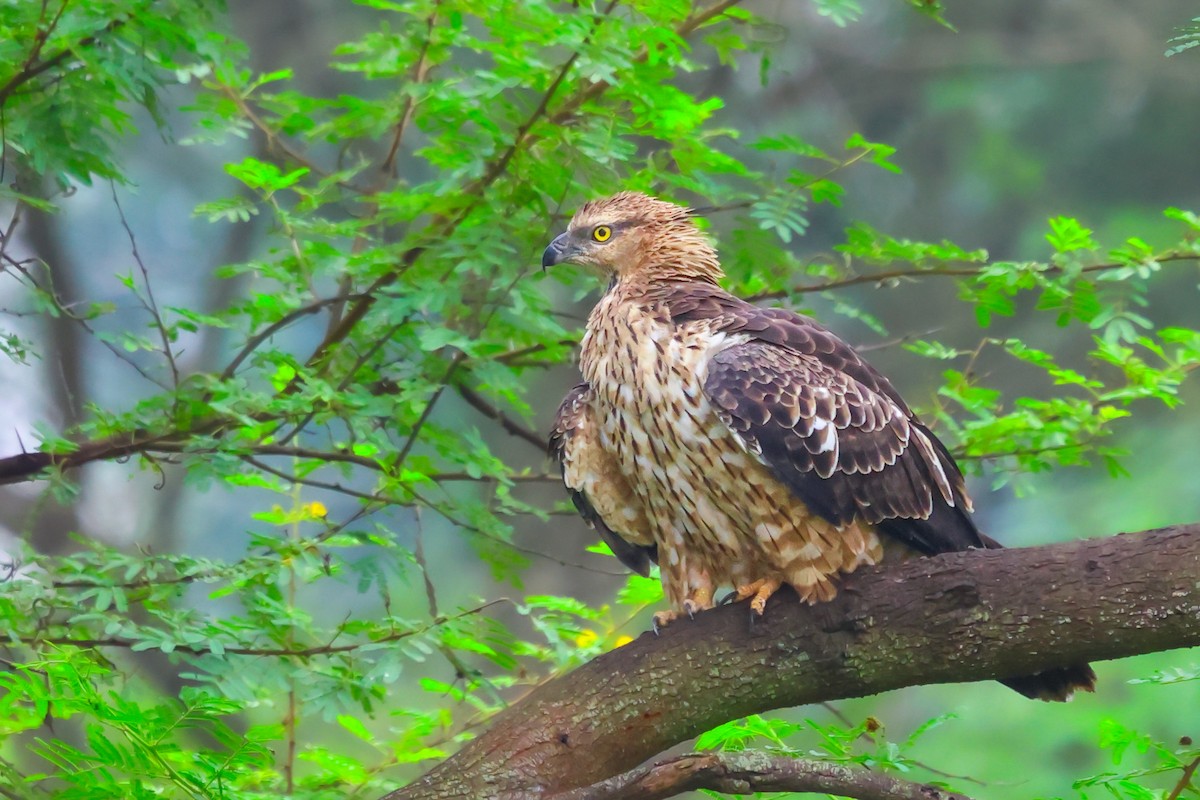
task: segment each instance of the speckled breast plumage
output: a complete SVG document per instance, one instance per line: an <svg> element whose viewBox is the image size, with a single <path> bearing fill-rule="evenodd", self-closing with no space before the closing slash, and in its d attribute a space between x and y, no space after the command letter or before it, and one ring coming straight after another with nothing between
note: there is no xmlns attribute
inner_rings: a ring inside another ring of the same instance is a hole
<svg viewBox="0 0 1200 800"><path fill-rule="evenodd" d="M687 598L707 607L717 586L741 586L763 578L783 580L811 602L832 598L837 591L830 577L882 558L881 544L873 529L853 522L840 528L810 513L743 444L719 416L704 392L705 371L711 355L744 339L719 332L714 320L675 325L664 307L640 305L611 292L594 309L582 350L581 370L595 392L593 403L600 442L627 480L655 542L668 600L679 608Z"/></svg>

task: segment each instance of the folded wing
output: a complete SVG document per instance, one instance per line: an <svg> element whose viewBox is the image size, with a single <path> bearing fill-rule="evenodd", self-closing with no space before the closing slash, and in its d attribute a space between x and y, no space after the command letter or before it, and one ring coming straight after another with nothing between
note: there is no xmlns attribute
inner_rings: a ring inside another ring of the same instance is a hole
<svg viewBox="0 0 1200 800"><path fill-rule="evenodd" d="M839 525L861 518L924 554L930 554L986 546L969 516L970 504L961 474L943 445L913 415L889 383L837 337L811 321L790 312L741 304L723 309L722 325L730 333L749 334L749 340L717 352L709 362L704 390L723 421L758 458L814 512Z"/></svg>
<svg viewBox="0 0 1200 800"><path fill-rule="evenodd" d="M559 408L549 442L549 453L560 465L563 481L574 504L585 521L596 530L615 555L625 566L646 577L649 573L651 564L657 560L657 553L649 534L649 527L640 502L619 470L614 459L599 443L597 426L592 407L592 392L588 383L580 383L568 393Z"/></svg>

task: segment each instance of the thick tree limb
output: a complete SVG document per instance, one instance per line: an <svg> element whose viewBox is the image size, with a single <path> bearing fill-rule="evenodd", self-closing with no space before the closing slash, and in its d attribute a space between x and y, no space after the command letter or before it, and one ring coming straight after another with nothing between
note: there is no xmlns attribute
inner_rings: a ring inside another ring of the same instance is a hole
<svg viewBox="0 0 1200 800"><path fill-rule="evenodd" d="M793 792L830 794L862 800L970 800L964 796L931 785L912 782L857 767L752 752L689 754L636 769L588 787L550 796L547 800L661 800L688 791L706 789L735 794L758 792Z"/></svg>
<svg viewBox="0 0 1200 800"><path fill-rule="evenodd" d="M751 625L745 603L718 609L672 624L657 638L649 634L537 689L497 717L489 730L421 779L388 795L386 800L428 800L432 798L547 798L581 789L580 797L622 797L585 792L719 723L771 709L872 694L909 685L1005 678L1078 663L1200 645L1200 528L1200 524L1034 548L959 552L883 568L864 569L845 580L838 599L815 607L801 606L790 592L771 601L763 619Z"/></svg>

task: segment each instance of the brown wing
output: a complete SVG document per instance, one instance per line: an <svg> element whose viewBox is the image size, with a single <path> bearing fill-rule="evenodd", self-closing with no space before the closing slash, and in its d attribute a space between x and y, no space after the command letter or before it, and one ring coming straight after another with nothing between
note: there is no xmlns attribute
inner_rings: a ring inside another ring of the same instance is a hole
<svg viewBox="0 0 1200 800"><path fill-rule="evenodd" d="M704 389L725 421L780 479L815 511L836 522L858 515L875 523L880 530L927 554L977 547L999 548L1000 544L980 533L969 516L970 506L960 471L940 441L914 417L889 382L840 339L810 320L780 309L761 310L737 300L716 302L711 295L692 303L693 312L722 310L716 317L724 330L750 334L749 340L716 354L711 361ZM1068 700L1075 690L1094 691L1096 676L1088 664L1082 663L1001 681L1026 697L1057 701Z"/></svg>
<svg viewBox="0 0 1200 800"><path fill-rule="evenodd" d="M559 408L549 440L549 452L559 463L565 485L576 508L587 523L596 530L615 555L625 566L645 577L649 574L651 563L657 561L657 551L649 534L649 527L641 504L607 451L600 445L591 403L592 393L588 383L581 383L569 391Z"/></svg>
<svg viewBox="0 0 1200 800"><path fill-rule="evenodd" d="M786 310L758 308L708 283L689 281L660 281L647 296L647 302L665 304L677 324L699 324L742 340L715 354L708 366L704 390L724 420L775 475L814 511L837 523L857 515L878 520L876 528L928 554L976 547L1001 547L978 531L969 516L970 506L960 471L940 441L916 419L890 383L838 337L811 320ZM1065 701L1075 689L1093 691L1096 675L1086 663L1004 680L1005 684L1029 697ZM836 435L836 448L827 448L830 422ZM915 511L925 518L901 516Z"/></svg>
<svg viewBox="0 0 1200 800"><path fill-rule="evenodd" d="M922 552L933 553L986 546L969 516L970 506L960 471L942 444L914 416L887 379L865 362L850 346L813 321L786 310L758 308L716 289L692 285L666 299L677 322L706 322L726 334L741 334L745 341L718 352L709 363L704 390L722 418L752 452L813 511L838 525L860 517Z"/></svg>

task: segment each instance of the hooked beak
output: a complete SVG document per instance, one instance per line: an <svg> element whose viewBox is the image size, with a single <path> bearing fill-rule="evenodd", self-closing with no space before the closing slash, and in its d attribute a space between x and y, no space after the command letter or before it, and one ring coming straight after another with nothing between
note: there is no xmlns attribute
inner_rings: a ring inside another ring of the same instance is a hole
<svg viewBox="0 0 1200 800"><path fill-rule="evenodd" d="M568 246L567 233L564 232L553 239L544 251L541 262L543 271L564 261Z"/></svg>

